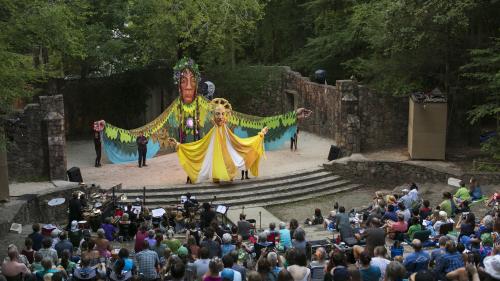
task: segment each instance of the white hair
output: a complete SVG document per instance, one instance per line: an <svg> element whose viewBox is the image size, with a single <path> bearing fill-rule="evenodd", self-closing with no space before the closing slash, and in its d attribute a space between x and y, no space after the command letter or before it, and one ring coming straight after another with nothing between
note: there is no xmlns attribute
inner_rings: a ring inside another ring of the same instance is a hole
<svg viewBox="0 0 500 281"><path fill-rule="evenodd" d="M269 252L267 256L267 260L273 265L277 263L278 259L278 257L276 253L277 252Z"/></svg>
<svg viewBox="0 0 500 281"><path fill-rule="evenodd" d="M232 240L231 234L227 233L224 233L222 237L223 244L224 243L230 243Z"/></svg>
<svg viewBox="0 0 500 281"><path fill-rule="evenodd" d="M286 227L286 223L284 222L280 222L279 225L279 229L285 229Z"/></svg>

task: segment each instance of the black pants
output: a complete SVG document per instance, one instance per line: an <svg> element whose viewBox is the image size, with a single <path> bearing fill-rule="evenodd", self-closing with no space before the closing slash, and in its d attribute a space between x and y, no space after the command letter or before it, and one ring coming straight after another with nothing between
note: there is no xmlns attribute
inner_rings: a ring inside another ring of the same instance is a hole
<svg viewBox="0 0 500 281"><path fill-rule="evenodd" d="M95 148L96 156L95 164L96 166L101 165L101 144L95 144Z"/></svg>
<svg viewBox="0 0 500 281"><path fill-rule="evenodd" d="M293 152L293 150L297 150L297 139L292 137L290 140L290 148Z"/></svg>
<svg viewBox="0 0 500 281"><path fill-rule="evenodd" d="M138 162L139 167L146 165L146 159L147 149L138 149L138 155L139 153Z"/></svg>

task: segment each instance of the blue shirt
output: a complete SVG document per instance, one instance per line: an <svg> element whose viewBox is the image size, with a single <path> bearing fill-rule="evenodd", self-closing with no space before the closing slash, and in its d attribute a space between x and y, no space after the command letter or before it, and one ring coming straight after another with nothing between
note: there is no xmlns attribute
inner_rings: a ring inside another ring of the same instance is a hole
<svg viewBox="0 0 500 281"><path fill-rule="evenodd" d="M28 237L32 239L33 243L33 247L32 245L33 250L38 251L42 248L42 241L44 237L43 235L38 232L32 232Z"/></svg>
<svg viewBox="0 0 500 281"><path fill-rule="evenodd" d="M387 220L387 219L395 222L398 221L396 212L391 212L387 211L382 218L382 220Z"/></svg>
<svg viewBox="0 0 500 281"><path fill-rule="evenodd" d="M361 280L364 281L377 281L379 280L381 276L381 272L379 267L371 266L370 264L369 268L363 269L365 268L360 269Z"/></svg>
<svg viewBox="0 0 500 281"><path fill-rule="evenodd" d="M407 270L409 274L410 274L423 270L427 270L430 260L430 256L427 252L423 251L419 251L410 254L405 258L404 263L403 263Z"/></svg>
<svg viewBox="0 0 500 281"><path fill-rule="evenodd" d="M434 270L435 273L442 278L448 273L459 268L464 267L463 257L458 251L454 253L449 253L447 252L443 254L441 258L437 260L437 262L436 266Z"/></svg>
<svg viewBox="0 0 500 281"><path fill-rule="evenodd" d="M221 247L221 256L224 256L234 250L235 250L235 245L231 244L222 244Z"/></svg>
<svg viewBox="0 0 500 281"><path fill-rule="evenodd" d="M146 249L136 254L136 256L138 271L141 274L143 274L145 279L155 279L159 276L158 275L156 271L156 266L160 264L159 259L157 253L148 249Z"/></svg>
<svg viewBox="0 0 500 281"><path fill-rule="evenodd" d="M405 249L401 246L397 247L393 246L392 245L390 250L391 252L391 258L394 259L394 257L399 256L403 256L404 250Z"/></svg>
<svg viewBox="0 0 500 281"><path fill-rule="evenodd" d="M289 248L292 246L291 239L290 231L287 229L281 229L279 230L280 240L280 244L285 247Z"/></svg>
<svg viewBox="0 0 500 281"><path fill-rule="evenodd" d="M431 253L431 261L434 261L436 264L438 261L445 253L446 252L444 248L437 248L439 249L434 249Z"/></svg>
<svg viewBox="0 0 500 281"><path fill-rule="evenodd" d="M482 198L482 192L480 187L478 186L476 187L475 187L473 191L471 193L472 200L478 200Z"/></svg>
<svg viewBox="0 0 500 281"><path fill-rule="evenodd" d="M125 258L124 261L124 267L122 271L132 271L132 268L133 270L134 265L133 261L129 258ZM116 265L116 262L115 263Z"/></svg>

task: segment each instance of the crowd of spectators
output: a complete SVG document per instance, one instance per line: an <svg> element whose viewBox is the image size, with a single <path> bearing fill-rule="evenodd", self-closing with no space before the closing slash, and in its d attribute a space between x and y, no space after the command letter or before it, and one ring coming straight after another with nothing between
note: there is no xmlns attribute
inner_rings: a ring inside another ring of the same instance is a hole
<svg viewBox="0 0 500 281"><path fill-rule="evenodd" d="M124 281L130 280L221 281L338 281L347 280L377 281L386 280L500 280L500 223L497 193L491 200L483 200L477 180L471 180L471 187L461 186L454 196L448 192L443 193L443 202L436 206L423 199L415 183L401 194L377 194L370 206L362 211L349 211L336 203L325 219L319 209L314 210L314 218L306 220L304 224L322 225L333 233L320 245L307 239L306 228L293 219L288 222L271 223L267 230L257 231L254 221L241 214L238 222L232 227L222 224L210 204L203 204L197 221L180 221L167 214L159 219L154 219L144 213L138 215L128 211L119 212L119 216L105 219L95 234L87 229L80 229L76 221L72 221L65 232L57 230L47 235L40 233L40 224L33 224L33 231L26 239L21 251L15 244L7 248L8 256L2 266L2 276L9 280L59 281L64 280L86 281L101 280ZM488 204L488 211L480 216L469 211L472 204Z"/></svg>

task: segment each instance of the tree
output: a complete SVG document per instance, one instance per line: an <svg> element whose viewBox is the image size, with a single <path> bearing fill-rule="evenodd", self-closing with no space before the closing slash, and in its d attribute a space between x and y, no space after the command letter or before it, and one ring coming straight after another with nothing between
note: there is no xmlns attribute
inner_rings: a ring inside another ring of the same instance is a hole
<svg viewBox="0 0 500 281"><path fill-rule="evenodd" d="M467 113L471 124L476 124L486 119L493 119L495 123L497 135L500 128L500 36L492 39L489 47L482 49L474 49L470 51L471 57L471 61L462 67L464 77L470 80L468 89L475 94L483 97L484 102L476 106ZM500 138L498 135L491 138L483 144L483 149L491 154L496 160L500 160Z"/></svg>

